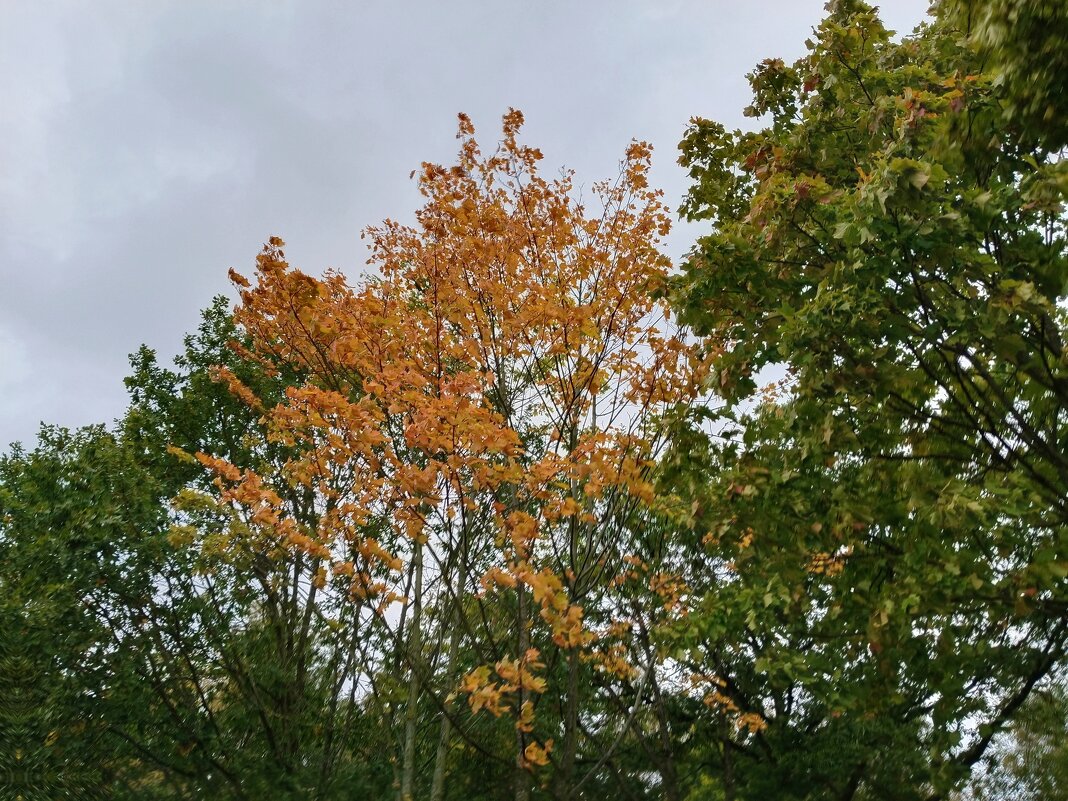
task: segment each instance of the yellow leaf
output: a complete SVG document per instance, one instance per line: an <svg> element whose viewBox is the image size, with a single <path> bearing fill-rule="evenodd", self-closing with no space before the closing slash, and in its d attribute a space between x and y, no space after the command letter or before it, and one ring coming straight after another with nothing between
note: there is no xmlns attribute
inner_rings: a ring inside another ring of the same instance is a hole
<svg viewBox="0 0 1068 801"><path fill-rule="evenodd" d="M543 746L535 742L531 742L524 750L524 757L527 764L530 765L544 766L548 764L549 760L549 754L553 747L553 739L548 739Z"/></svg>

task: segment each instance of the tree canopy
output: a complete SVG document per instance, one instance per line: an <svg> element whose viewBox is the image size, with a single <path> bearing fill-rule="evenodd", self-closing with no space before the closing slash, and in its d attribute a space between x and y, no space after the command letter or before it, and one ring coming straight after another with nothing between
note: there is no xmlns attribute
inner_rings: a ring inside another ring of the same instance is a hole
<svg viewBox="0 0 1068 801"><path fill-rule="evenodd" d="M145 347L131 358L129 410L113 427L45 428L35 449L14 448L0 459L0 785L15 798L541 799L668 799L674 801L1059 798L1066 795L1064 675L1068 637L1068 281L1065 233L1068 7L1052 0L942 0L916 32L899 38L860 0L834 0L796 63L766 59L750 75L749 131L694 118L679 147L692 184L680 212L707 229L678 266L662 253L672 216L649 179L652 147L633 141L616 176L581 193L571 172L544 177L541 152L522 141L522 114L509 110L496 145L483 151L463 114L455 165L423 164L416 174L424 201L410 226L389 220L364 231L371 251L367 276L309 275L288 264L281 238L270 238L248 276L232 269L239 304L216 298L171 368Z"/></svg>
<svg viewBox="0 0 1068 801"><path fill-rule="evenodd" d="M694 120L681 146L694 182L683 212L716 228L699 242L672 289L685 321L720 351L713 370L733 430L710 449L714 473L702 520L734 574L730 582L710 577L704 602L710 611L683 641L696 644L737 703L773 711L760 760L781 766L792 782L827 784L828 796L941 797L957 784L1040 679L1062 662L1066 643L1068 368L1064 349L1066 277L1063 201L1067 174L1047 126L1064 117L1063 98L1050 89L1038 116L1036 81L1018 86L1011 47L993 43L1022 8L1063 21L1065 12L1040 4L990 4L978 18L952 6L912 36L896 41L864 3L836 1L799 62L764 61L750 77L755 97L747 112L767 123L753 132L729 132L715 122ZM1038 47L1057 47L1058 28L1030 26ZM803 761L777 759L776 746L796 752Z"/></svg>

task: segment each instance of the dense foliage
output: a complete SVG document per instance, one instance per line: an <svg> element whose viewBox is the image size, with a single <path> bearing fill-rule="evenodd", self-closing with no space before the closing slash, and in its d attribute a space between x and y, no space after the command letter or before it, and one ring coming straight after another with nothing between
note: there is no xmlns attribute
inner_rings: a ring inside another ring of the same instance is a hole
<svg viewBox="0 0 1068 801"><path fill-rule="evenodd" d="M388 221L370 230L372 278L310 277L287 264L280 239L268 242L249 277L231 271L241 299L234 313L217 298L171 370L144 348L132 358L129 411L113 428L43 429L37 446L0 457L0 788L13 798L570 799L1050 799L1068 796L1064 675L1068 637L1068 273L1065 239L1068 8L1051 0L944 1L913 35L896 39L859 0L834 0L800 61L765 60L751 75L753 131L693 119L680 148L693 185L681 212L710 226L677 270L658 248L671 223L660 193L647 185L651 147L634 142L617 175L580 200L569 175L542 178L539 151L521 142L522 115L508 112L498 146L484 154L462 115L458 164L418 171L424 202L411 227Z"/></svg>
<svg viewBox="0 0 1068 801"><path fill-rule="evenodd" d="M686 321L720 349L715 380L740 431L714 447L703 525L713 532L722 561L734 560L731 580L711 576L687 638L739 706L772 711L762 743L743 746L760 768L752 781L809 788L823 784L829 796L940 797L958 783L1041 678L1063 659L1068 635L1068 493L1068 362L1064 349L1066 277L1063 201L1068 175L1045 123L1063 118L1063 96L1047 95L1062 108L1038 127L1013 110L1015 82L992 68L952 13L898 43L862 3L837 2L818 31L808 56L791 66L767 60L751 75L755 100L749 111L767 122L755 132L728 132L715 123L696 119L683 142L683 161L695 179L685 213L715 222L715 231L699 243L674 288ZM782 378L761 398L756 384L760 376ZM997 10L986 7L983 31L991 30Z"/></svg>

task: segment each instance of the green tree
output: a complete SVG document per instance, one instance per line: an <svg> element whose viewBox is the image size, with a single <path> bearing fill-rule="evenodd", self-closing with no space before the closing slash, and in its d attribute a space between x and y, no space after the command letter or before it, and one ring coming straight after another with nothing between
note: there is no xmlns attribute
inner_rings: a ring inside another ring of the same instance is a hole
<svg viewBox="0 0 1068 801"><path fill-rule="evenodd" d="M42 430L39 447L29 454L17 448L0 460L0 632L0 751L5 797L32 799L137 797L132 788L152 785L151 768L115 734L117 721L129 718L147 700L116 657L106 620L94 615L87 602L100 586L122 586L131 597L151 593L150 572L144 570L147 542L132 551L130 541L160 518L149 478L101 427L77 432L48 428Z"/></svg>
<svg viewBox="0 0 1068 801"><path fill-rule="evenodd" d="M1040 110L1012 73L1022 51L1064 53L1061 4L1002 3L999 8L1046 9L1048 25L1000 26L998 37L961 28L959 8L944 4L930 23L897 42L865 3L837 0L798 63L766 60L750 75L759 130L745 133L695 119L680 147L694 183L683 210L691 218L712 221L715 231L699 241L672 290L683 319L705 336L716 361L715 384L726 403L712 444L701 450L698 432L681 433L669 482L689 489L695 501L689 550L696 614L670 641L705 684L706 727L725 731L717 765L730 797L940 799L960 782L1043 677L1063 659L1068 629L1068 380L1064 195L1068 181L1055 130L1065 119L1065 95L1052 88L1064 75L1048 75Z"/></svg>
<svg viewBox="0 0 1068 801"><path fill-rule="evenodd" d="M268 793L285 798L328 798L387 792L393 773L380 745L390 737L360 676L382 650L358 621L349 598L320 582L318 563L280 544L245 537L244 521L203 499L208 484L191 453L212 454L275 475L294 451L267 444L256 411L234 396L227 384L238 377L268 402L277 401L293 378L245 357L223 298L214 302L172 370L161 367L147 348L134 356L130 409L115 432L96 427L74 433L46 428L33 452L15 449L0 462L0 570L6 619L0 673L9 702L1 721L13 752L2 756L26 798L96 793L100 797L256 798ZM279 504L300 520L314 500L279 484Z"/></svg>
<svg viewBox="0 0 1068 801"><path fill-rule="evenodd" d="M1065 98L1068 94L1068 9L1060 0L941 0L941 11L959 31L965 32L984 60L984 66L1004 87L998 98L1003 119L1019 134L1039 142L1051 152L1068 145L1068 117L1065 113Z"/></svg>
<svg viewBox="0 0 1068 801"><path fill-rule="evenodd" d="M1049 682L1037 689L1028 699L1008 729L999 735L984 762L982 771L971 784L967 797L981 801L1063 801L1068 798L1068 692L1063 682Z"/></svg>

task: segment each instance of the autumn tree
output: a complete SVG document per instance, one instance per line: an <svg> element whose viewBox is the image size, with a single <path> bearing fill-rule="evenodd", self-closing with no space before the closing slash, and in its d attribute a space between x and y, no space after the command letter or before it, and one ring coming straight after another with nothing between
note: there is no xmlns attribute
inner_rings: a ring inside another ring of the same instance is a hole
<svg viewBox="0 0 1068 801"><path fill-rule="evenodd" d="M717 351L713 382L729 406L716 439L702 449L693 429L671 475L700 505L693 525L706 544L691 552L694 613L677 635L680 652L704 686L709 732L725 708L754 715L750 730L724 729L718 762L731 797L864 798L942 798L961 781L1044 676L1065 659L1068 558L1068 358L1065 353L1065 165L1060 155L1065 108L1059 73L1021 54L1049 53L1055 64L1065 48L1063 3L940 3L935 18L902 41L893 38L870 7L855 0L836 0L799 62L765 61L750 75L756 131L732 133L714 121L694 120L682 143L682 161L695 181L683 211L715 229L699 241L672 290L681 314Z"/></svg>
<svg viewBox="0 0 1068 801"><path fill-rule="evenodd" d="M277 405L261 405L271 441L303 450L284 467L285 482L313 494L319 515L311 526L286 513L257 471L201 455L218 477L220 502L243 520L251 537L303 548L320 567L319 583L340 586L374 610L376 619L345 623L390 631L393 663L365 680L396 687L391 708L399 708L397 753L399 798L448 796L453 753L500 766L517 799L545 792L557 798L602 797L612 789L679 797L669 751L655 744L669 734L657 713L660 660L646 634L652 618L681 615L685 587L666 565L659 517L672 511L655 497L649 473L664 443L664 420L686 416L705 370L692 348L675 335L669 309L650 294L664 284L670 264L656 247L670 223L659 192L648 187L649 145L632 143L616 180L593 185L594 210L577 199L570 172L548 181L536 169L542 154L517 140L523 116L514 110L504 116L503 140L489 156L481 154L469 119L460 116L460 159L454 167L423 164L418 183L426 201L413 226L388 221L366 232L377 274L353 287L336 272L315 280L287 265L280 240L272 240L258 259L254 285L234 272L242 293L237 319L251 338L250 353L309 376ZM639 741L649 754L639 769L620 770L619 758ZM233 390L259 409L257 394L231 379ZM420 771L421 754L429 754L429 776ZM434 730L423 727L429 709Z"/></svg>
<svg viewBox="0 0 1068 801"><path fill-rule="evenodd" d="M648 185L651 146L632 142L615 179L594 184L585 199L568 171L545 178L539 151L520 141L522 114L506 113L500 143L483 153L468 117L460 116L456 165L423 164L416 174L424 202L409 225L390 220L367 230L369 274L310 276L288 265L280 238L268 241L248 279L232 270L240 305L217 298L171 368L145 348L134 355L130 409L114 428L43 429L39 445L0 456L0 788L16 797L203 798L585 799L931 801L956 797L975 764L990 765L972 794L1057 793L1061 785L1027 775L1030 762L1059 777L1068 622L1068 386L1064 55L1068 7L1051 0L941 0L930 23L898 40L860 0L835 0L800 61L765 60L750 76L756 130L744 132L693 119L680 159L694 181L682 212L712 228L677 271L658 248L671 223L660 193Z"/></svg>

